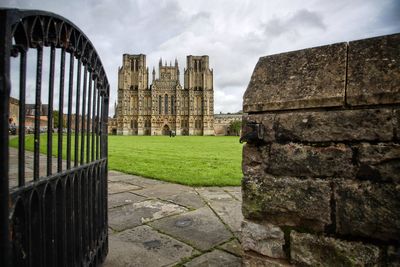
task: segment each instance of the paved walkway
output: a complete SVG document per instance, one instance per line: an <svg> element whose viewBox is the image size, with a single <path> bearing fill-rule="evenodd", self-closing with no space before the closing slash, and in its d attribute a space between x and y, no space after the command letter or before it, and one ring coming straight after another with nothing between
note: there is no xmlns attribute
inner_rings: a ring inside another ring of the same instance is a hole
<svg viewBox="0 0 400 267"><path fill-rule="evenodd" d="M143 178L114 171L109 171L109 253L105 262L104 267L120 266L241 266L241 259L242 251L238 242L240 226L242 220L240 187L205 187L195 188Z"/></svg>
<svg viewBox="0 0 400 267"><path fill-rule="evenodd" d="M240 266L242 252L239 241L240 224L243 218L241 211L241 187L200 187L196 188L149 179L110 170L108 187L109 229L109 253L103 266L107 267L130 266L147 267L168 266L223 266L230 267ZM18 165L17 150L10 147L10 187L16 186ZM26 175L28 181L33 178L33 153L26 151ZM46 155L40 155L40 175L46 175ZM53 159L54 172L56 159Z"/></svg>

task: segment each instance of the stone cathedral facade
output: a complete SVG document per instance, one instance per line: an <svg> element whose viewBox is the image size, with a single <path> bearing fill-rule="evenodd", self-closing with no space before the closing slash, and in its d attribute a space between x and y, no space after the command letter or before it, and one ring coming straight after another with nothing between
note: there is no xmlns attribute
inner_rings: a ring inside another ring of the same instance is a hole
<svg viewBox="0 0 400 267"><path fill-rule="evenodd" d="M158 69L158 78L154 67L152 71L151 84L149 84L149 70L146 64L146 54L133 55L123 54L123 66L119 68L118 79L118 103L116 107L117 134L128 135L168 135L172 130L178 135L214 135L214 127L213 70L209 68L209 56L187 56L187 65L184 71L184 82L182 87L180 80L180 72L177 59L174 64L163 64L160 58Z"/></svg>

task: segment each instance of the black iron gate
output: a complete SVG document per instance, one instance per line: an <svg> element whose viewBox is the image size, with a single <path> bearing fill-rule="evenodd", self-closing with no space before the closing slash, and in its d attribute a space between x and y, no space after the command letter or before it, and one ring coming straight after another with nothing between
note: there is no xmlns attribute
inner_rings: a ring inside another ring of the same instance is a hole
<svg viewBox="0 0 400 267"><path fill-rule="evenodd" d="M106 75L99 57L93 46L84 33L72 23L63 17L47 12L10 9L0 9L0 266L96 266L103 262L108 250L107 219L107 127L109 86ZM15 128L18 140L18 159L10 159L9 136L11 95L17 96L18 116ZM24 140L27 136L28 123L33 123L31 136L34 138L32 163L25 159L28 147ZM14 187L9 168L10 160L18 161ZM33 112L27 116L29 96L33 99L29 107ZM43 161L40 153L47 153ZM35 55L28 59L30 52ZM17 82L13 83L13 78L17 77ZM27 171L28 167L34 171Z"/></svg>

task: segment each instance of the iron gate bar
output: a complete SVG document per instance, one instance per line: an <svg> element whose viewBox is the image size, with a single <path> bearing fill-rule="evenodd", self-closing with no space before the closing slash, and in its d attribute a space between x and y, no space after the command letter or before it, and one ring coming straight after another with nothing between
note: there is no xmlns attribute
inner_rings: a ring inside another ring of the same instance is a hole
<svg viewBox="0 0 400 267"><path fill-rule="evenodd" d="M41 110L41 95L42 73L42 66L43 50L41 44L37 44L37 56L36 79L36 84L35 107L35 121L34 128L35 126L34 139L34 179L35 181L39 179L40 170L39 169L39 164L40 142L40 132Z"/></svg>
<svg viewBox="0 0 400 267"><path fill-rule="evenodd" d="M65 64L65 49L63 46L61 49L60 74L60 78L59 93L59 100L58 121L58 154L57 167L57 171L60 172L62 171L62 145L63 139L62 141L63 135L63 117L64 95L64 86Z"/></svg>
<svg viewBox="0 0 400 267"><path fill-rule="evenodd" d="M75 115L76 113L75 120L75 135L74 154L74 167L78 166L79 158L78 150L79 142L79 122L80 94L81 73L81 60L79 56L77 65L78 65L77 75L76 92L76 106L75 111L76 109Z"/></svg>
<svg viewBox="0 0 400 267"><path fill-rule="evenodd" d="M93 76L92 71L93 70L89 69L89 80L88 97L88 101L87 120L86 119L87 124L86 129L87 131L86 136L87 140L86 145L87 143L86 152L86 162L87 164L90 160L90 124L91 118L90 120L91 104L92 85L92 80Z"/></svg>
<svg viewBox="0 0 400 267"><path fill-rule="evenodd" d="M74 57L73 53L70 53L70 57L69 78L69 84L68 97L67 124L67 164L66 168L69 169L71 168L71 125L72 101L73 85L74 65Z"/></svg>
<svg viewBox="0 0 400 267"><path fill-rule="evenodd" d="M105 72L98 55L90 41L75 25L63 17L48 12L11 9L0 9L0 144L0 234L0 266L97 266L103 261L108 251L107 208L107 127L109 98L109 85ZM10 56L19 57L19 99L18 186L9 188L8 166L9 162L8 134L9 101L11 88L10 79ZM33 180L25 181L25 142L26 86L27 54L30 48L37 51L34 101L34 167ZM53 126L54 98L55 67L56 50L61 50L59 69L59 85L57 158L56 162L57 172L53 173ZM70 55L69 61L66 151L66 168L63 168L62 153L63 149L65 66L65 53ZM40 172L40 140L42 115L47 115L47 149L46 174ZM42 80L44 47L50 47L49 74L48 88L43 88ZM46 114L42 114L42 102L43 89L48 90L48 109ZM84 72L82 102L80 93L82 68ZM73 122L75 126L75 143L72 149L72 132ZM72 108L74 98L76 102L74 115ZM74 164L70 166L73 148ZM78 67L75 71L75 61ZM81 144L79 152L79 137Z"/></svg>
<svg viewBox="0 0 400 267"><path fill-rule="evenodd" d="M94 130L95 124L95 118L96 112L95 114L96 108L96 94L97 96L96 89L96 82L97 78L96 78L93 83L93 100L92 115L91 128L92 126L91 133L91 158L92 162L94 159L94 155L95 149L94 145L95 137L95 128Z"/></svg>
<svg viewBox="0 0 400 267"><path fill-rule="evenodd" d="M88 71L86 66L85 64L84 71L84 78L83 91L82 110L82 115L81 134L81 154L80 163L81 165L85 163L84 159L85 153L84 155L85 139L85 119L86 109L85 109L87 85L87 75Z"/></svg>
<svg viewBox="0 0 400 267"><path fill-rule="evenodd" d="M11 88L10 81L10 53L12 45L11 38L4 38L7 36L11 36L11 27L8 26L11 22L11 16L4 10L0 10L0 142L3 146L0 146L0 216L0 252L0 265L6 267L10 266L9 262L10 256L10 236L8 223L9 205L8 201L9 195L8 167L9 162L8 157L8 133L8 124L9 102L9 96Z"/></svg>
<svg viewBox="0 0 400 267"><path fill-rule="evenodd" d="M99 118L100 116L100 92L98 92L97 97L97 109L96 114L97 112L96 119L96 136L95 134L96 140L96 155L95 159L98 160L100 156L99 145L99 141L100 127L101 127Z"/></svg>
<svg viewBox="0 0 400 267"><path fill-rule="evenodd" d="M47 176L51 175L52 173L52 149L53 141L52 143L53 125L53 108L54 86L54 82L55 60L55 44L51 43L50 53L49 80L49 84L48 105L48 121L47 128L48 126L47 133L48 138L47 143Z"/></svg>
<svg viewBox="0 0 400 267"><path fill-rule="evenodd" d="M20 100L19 109L19 121L18 134L19 138L18 149L18 186L23 186L25 183L25 124L25 115L26 113L25 108L26 86L26 69L27 61L26 52L26 48L20 50L20 82L19 80L20 89L19 87L20 92L19 96Z"/></svg>

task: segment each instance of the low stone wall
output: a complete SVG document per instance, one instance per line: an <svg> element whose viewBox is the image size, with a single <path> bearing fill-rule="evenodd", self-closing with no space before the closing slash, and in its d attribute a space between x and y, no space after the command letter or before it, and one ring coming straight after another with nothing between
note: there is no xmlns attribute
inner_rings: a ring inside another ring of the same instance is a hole
<svg viewBox="0 0 400 267"><path fill-rule="evenodd" d="M244 112L249 113L244 118L243 137L251 132L246 123L255 122L263 126L265 132L257 139L249 139L243 150L243 212L245 219L242 226L242 244L245 251L244 266L400 266L400 34L368 39L330 45L264 57L256 65L244 98Z"/></svg>

